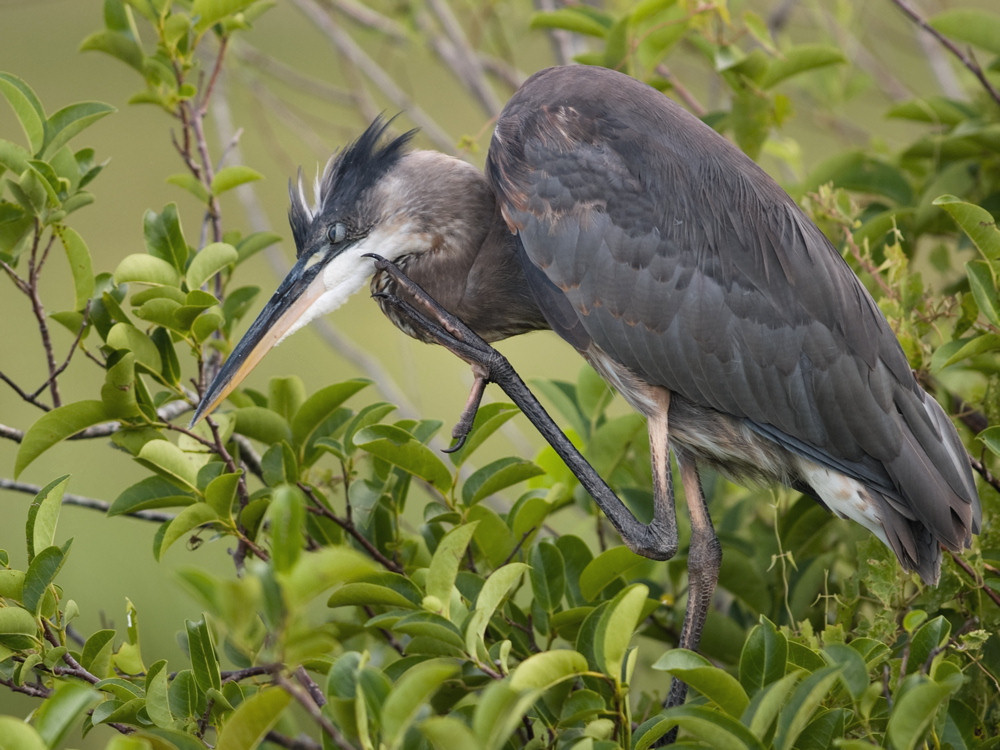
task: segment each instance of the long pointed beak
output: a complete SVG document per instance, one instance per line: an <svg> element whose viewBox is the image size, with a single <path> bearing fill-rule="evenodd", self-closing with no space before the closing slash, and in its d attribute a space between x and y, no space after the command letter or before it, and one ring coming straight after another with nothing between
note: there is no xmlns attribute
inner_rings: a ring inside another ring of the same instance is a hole
<svg viewBox="0 0 1000 750"><path fill-rule="evenodd" d="M254 322L232 352L215 378L209 386L197 408L191 422L192 426L216 409L221 402L236 388L261 360L265 354L283 339L308 322L316 315L305 315L327 290L322 275L323 264L304 254L290 271Z"/></svg>

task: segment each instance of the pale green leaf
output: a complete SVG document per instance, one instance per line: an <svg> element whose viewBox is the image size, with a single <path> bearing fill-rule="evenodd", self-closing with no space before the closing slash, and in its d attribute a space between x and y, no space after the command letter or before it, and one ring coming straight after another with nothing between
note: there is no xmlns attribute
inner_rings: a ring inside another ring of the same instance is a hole
<svg viewBox="0 0 1000 750"><path fill-rule="evenodd" d="M510 686L516 691L544 690L568 678L572 678L588 671L587 659L578 652L573 650L559 649L540 652L529 657L519 664L510 676Z"/></svg>
<svg viewBox="0 0 1000 750"><path fill-rule="evenodd" d="M443 537L433 555L427 574L425 589L428 596L436 597L441 603L443 616L448 618L452 591L462 559L476 529L477 523L468 523L454 528Z"/></svg>
<svg viewBox="0 0 1000 750"><path fill-rule="evenodd" d="M154 285L172 286L177 287L180 282L180 277L175 268L168 261L143 253L137 253L125 257L116 268L113 275L116 284L132 282Z"/></svg>
<svg viewBox="0 0 1000 750"><path fill-rule="evenodd" d="M210 188L212 194L219 195L240 185L257 180L263 179L263 175L257 171L249 167L242 165L236 165L223 168L213 177Z"/></svg>
<svg viewBox="0 0 1000 750"><path fill-rule="evenodd" d="M205 246L193 258L186 272L185 280L189 290L198 289L208 282L213 276L230 265L235 263L238 257L236 249L228 243L216 242Z"/></svg>
<svg viewBox="0 0 1000 750"><path fill-rule="evenodd" d="M57 231L65 251L73 279L75 294L74 310L83 310L94 293L94 276L90 252L85 242L76 230L62 225Z"/></svg>
<svg viewBox="0 0 1000 750"><path fill-rule="evenodd" d="M156 550L157 559L161 559L165 551L180 538L207 523L211 523L219 520L218 515L214 509L206 503L195 503L181 511L173 520L169 522Z"/></svg>
<svg viewBox="0 0 1000 750"><path fill-rule="evenodd" d="M54 545L56 525L60 514L63 495L69 479L69 475L64 475L48 484L35 495L28 512L27 527L28 557L30 563L37 552Z"/></svg>
<svg viewBox="0 0 1000 750"><path fill-rule="evenodd" d="M215 746L217 750L256 750L262 743L268 732L272 729L291 700L290 694L278 688L262 689L240 704L227 721L220 732Z"/></svg>
<svg viewBox="0 0 1000 750"><path fill-rule="evenodd" d="M80 401L51 410L38 419L27 431L20 445L15 462L14 476L19 476L22 471L41 454L59 442L89 427L109 420L103 401Z"/></svg>

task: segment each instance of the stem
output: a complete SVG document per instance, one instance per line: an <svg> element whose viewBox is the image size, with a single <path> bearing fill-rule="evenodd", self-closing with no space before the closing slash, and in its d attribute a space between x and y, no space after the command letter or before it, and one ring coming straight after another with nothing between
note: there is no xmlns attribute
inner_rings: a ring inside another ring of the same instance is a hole
<svg viewBox="0 0 1000 750"><path fill-rule="evenodd" d="M980 66L972 57L961 50L957 45L931 26L927 22L906 0L889 0L895 5L907 16L923 30L929 34L957 58L977 79L992 99L1000 106L1000 92L991 83Z"/></svg>

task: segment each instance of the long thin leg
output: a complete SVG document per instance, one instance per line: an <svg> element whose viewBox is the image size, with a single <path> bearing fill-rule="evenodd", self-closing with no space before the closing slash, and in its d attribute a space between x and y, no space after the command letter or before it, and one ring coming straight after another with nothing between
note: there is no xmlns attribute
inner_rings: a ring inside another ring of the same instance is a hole
<svg viewBox="0 0 1000 750"><path fill-rule="evenodd" d="M721 545L714 530L702 490L696 464L693 459L682 451L676 451L677 459L691 523L691 536L688 559L688 596L679 647L697 651L713 593L718 579L722 556ZM675 678L672 682L669 695L664 705L668 708L682 704L686 696L687 684ZM676 727L657 743L658 747L673 743L677 733Z"/></svg>
<svg viewBox="0 0 1000 750"><path fill-rule="evenodd" d="M368 255L373 258L377 269L389 273L393 279L427 310L426 314L401 298L381 292L378 297L403 311L414 323L457 356L487 373L486 380L497 383L535 426L579 480L618 531L626 545L636 553L658 561L668 559L675 554L677 546L675 517L672 502L655 503L653 520L647 525L639 521L614 493L558 427L521 379L505 357L487 343L459 319L448 312L392 263L376 255Z"/></svg>

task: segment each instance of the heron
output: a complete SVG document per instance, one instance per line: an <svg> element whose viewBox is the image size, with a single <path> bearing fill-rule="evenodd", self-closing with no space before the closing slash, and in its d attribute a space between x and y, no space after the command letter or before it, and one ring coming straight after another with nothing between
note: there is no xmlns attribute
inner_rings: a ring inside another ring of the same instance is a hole
<svg viewBox="0 0 1000 750"><path fill-rule="evenodd" d="M455 435L467 433L486 382L498 382L568 462L632 550L654 559L669 559L679 549L670 454L675 458L690 519L688 598L679 645L696 651L722 557L699 479L699 470L710 467L740 481L782 484L805 492L835 514L860 523L892 550L902 566L932 585L940 576L942 547L960 552L980 529L981 510L967 453L952 423L937 402L919 385L890 326L865 288L829 240L770 176L727 139L654 88L613 70L573 64L539 71L518 88L497 119L483 173L459 158L409 147L413 132L391 138L382 117L328 163L309 204L300 178L291 186L289 218L298 259L203 395L194 421L213 411L273 346L317 317L331 312L368 282L384 313L408 335L443 344L472 365L476 380ZM575 451L492 344L507 337L548 328L563 338L648 421L653 497L652 520L640 522ZM686 688L675 680L667 704L683 703Z"/></svg>

